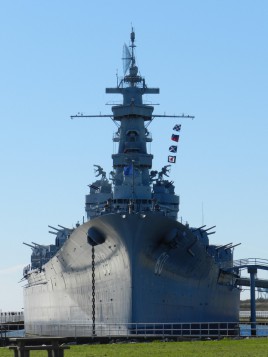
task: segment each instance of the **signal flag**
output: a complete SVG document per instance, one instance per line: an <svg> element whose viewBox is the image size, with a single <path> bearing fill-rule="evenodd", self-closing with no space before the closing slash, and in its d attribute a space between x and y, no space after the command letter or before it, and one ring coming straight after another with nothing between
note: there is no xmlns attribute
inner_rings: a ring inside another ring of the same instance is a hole
<svg viewBox="0 0 268 357"><path fill-rule="evenodd" d="M175 163L176 161L176 156L168 156L168 162L171 163Z"/></svg>
<svg viewBox="0 0 268 357"><path fill-rule="evenodd" d="M179 140L179 135L172 134L171 139L173 141L178 142Z"/></svg>

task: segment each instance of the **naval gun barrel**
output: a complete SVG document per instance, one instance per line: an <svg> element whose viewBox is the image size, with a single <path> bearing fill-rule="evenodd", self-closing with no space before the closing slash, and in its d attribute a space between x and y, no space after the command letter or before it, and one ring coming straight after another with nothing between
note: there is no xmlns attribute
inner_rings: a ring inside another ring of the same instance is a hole
<svg viewBox="0 0 268 357"><path fill-rule="evenodd" d="M47 248L47 246L43 245L33 242L30 242L36 246L43 248Z"/></svg>
<svg viewBox="0 0 268 357"><path fill-rule="evenodd" d="M191 231L193 232L197 231L205 227L206 227L206 225L202 225L204 226L201 226Z"/></svg>
<svg viewBox="0 0 268 357"><path fill-rule="evenodd" d="M69 229L63 226L58 224L59 227L63 229L67 229L67 230Z"/></svg>
<svg viewBox="0 0 268 357"><path fill-rule="evenodd" d="M36 247L32 245L27 243L23 242L23 244L32 248L34 248Z"/></svg>
<svg viewBox="0 0 268 357"><path fill-rule="evenodd" d="M52 234L57 235L57 233L53 231L47 231Z"/></svg>
<svg viewBox="0 0 268 357"><path fill-rule="evenodd" d="M237 243L239 244L232 245L228 247L224 248L226 249L233 248L237 246L241 245L241 243Z"/></svg>
<svg viewBox="0 0 268 357"><path fill-rule="evenodd" d="M228 248L228 246L232 246L233 243L232 242L225 245L222 245L215 248L217 250L224 248Z"/></svg>
<svg viewBox="0 0 268 357"><path fill-rule="evenodd" d="M209 228L205 229L206 232L216 227L216 225L213 226Z"/></svg>
<svg viewBox="0 0 268 357"><path fill-rule="evenodd" d="M61 230L57 228L52 226L48 225L48 227L57 231L59 231Z"/></svg>

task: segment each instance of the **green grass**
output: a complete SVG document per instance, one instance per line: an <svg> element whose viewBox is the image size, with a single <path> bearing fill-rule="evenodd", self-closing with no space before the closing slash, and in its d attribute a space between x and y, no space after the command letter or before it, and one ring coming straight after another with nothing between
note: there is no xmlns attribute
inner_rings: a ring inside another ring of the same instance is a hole
<svg viewBox="0 0 268 357"><path fill-rule="evenodd" d="M204 341L184 342L159 342L137 343L129 343L94 345L77 345L71 346L70 350L66 350L64 354L67 357L140 357L144 356L149 357L151 356L156 357L168 356L169 357L202 357L268 357L268 338L253 338L251 339L233 340L229 339ZM9 351L8 348L0 348L0 357L13 357L13 351ZM47 353L44 351L32 351L30 354L31 357L47 357Z"/></svg>

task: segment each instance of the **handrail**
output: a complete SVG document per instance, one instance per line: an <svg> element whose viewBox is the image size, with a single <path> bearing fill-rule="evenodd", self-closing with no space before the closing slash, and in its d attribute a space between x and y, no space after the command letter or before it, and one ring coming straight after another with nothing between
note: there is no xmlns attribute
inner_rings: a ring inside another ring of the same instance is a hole
<svg viewBox="0 0 268 357"><path fill-rule="evenodd" d="M249 266L254 266L267 267L268 269L268 259L256 258L247 258L243 259L235 260L233 262L233 267L245 267L245 268Z"/></svg>
<svg viewBox="0 0 268 357"><path fill-rule="evenodd" d="M146 337L150 338L167 337L199 337L209 337L230 336L243 336L243 328L251 329L251 327L256 329L256 323L251 325L250 322L245 323L237 322L198 322L192 323L188 322L168 323L105 323L102 324L98 323L95 324L95 334L92 333L92 324L85 323L69 324L37 324L26 326L26 333L37 335L71 337L90 337L94 338L101 337L119 337L123 338L136 337ZM265 330L264 334L268 335L268 323L262 322L261 325L261 329Z"/></svg>
<svg viewBox="0 0 268 357"><path fill-rule="evenodd" d="M256 258L244 258L246 259L242 259L234 260L233 264L235 265L233 266L250 265L259 265L268 266L268 259Z"/></svg>

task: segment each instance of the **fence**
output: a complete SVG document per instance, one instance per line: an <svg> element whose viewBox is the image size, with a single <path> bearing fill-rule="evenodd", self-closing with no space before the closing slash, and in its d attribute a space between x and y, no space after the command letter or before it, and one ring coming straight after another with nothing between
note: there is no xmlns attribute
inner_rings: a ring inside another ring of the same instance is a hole
<svg viewBox="0 0 268 357"><path fill-rule="evenodd" d="M93 329L91 324L35 324L26 326L26 332L36 335L49 336L53 336L72 337L76 338L83 337L110 337L114 338L119 337L127 338L144 337L165 337L169 338L176 337L196 337L201 338L208 337L213 338L239 336L249 336L253 330L253 335L259 335L268 336L268 323L263 323L256 326L249 323L225 322L209 322L207 323L172 323L168 324L156 323L106 324L95 324L95 335L93 335Z"/></svg>
<svg viewBox="0 0 268 357"><path fill-rule="evenodd" d="M0 323L4 323L19 322L24 321L24 316L23 312L0 312Z"/></svg>
<svg viewBox="0 0 268 357"><path fill-rule="evenodd" d="M256 318L263 319L267 318L268 320L268 311L256 311ZM249 311L240 311L239 315L241 320L241 318L250 318L251 314L251 312Z"/></svg>

